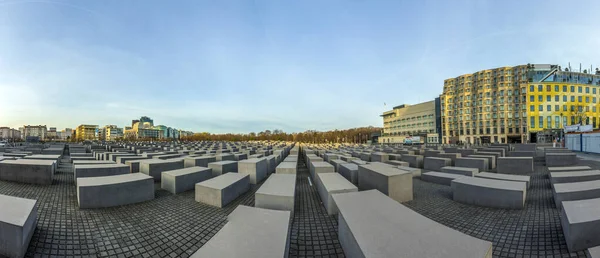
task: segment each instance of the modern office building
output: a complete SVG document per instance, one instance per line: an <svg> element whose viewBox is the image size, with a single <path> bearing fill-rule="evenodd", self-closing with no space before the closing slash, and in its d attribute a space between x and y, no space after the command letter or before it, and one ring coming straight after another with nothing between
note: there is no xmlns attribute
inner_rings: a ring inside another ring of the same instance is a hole
<svg viewBox="0 0 600 258"><path fill-rule="evenodd" d="M124 135L123 128L120 128L115 125L106 125L100 129L99 135L99 139L101 136L101 140L108 141L115 141L119 139L124 137Z"/></svg>
<svg viewBox="0 0 600 258"><path fill-rule="evenodd" d="M54 140L58 139L58 136L56 127L49 127L46 134L46 138L49 139L54 139Z"/></svg>
<svg viewBox="0 0 600 258"><path fill-rule="evenodd" d="M76 129L76 138L78 141L89 140L95 140L98 138L98 134L99 128L98 130L98 125L89 125L81 124L83 125L79 125Z"/></svg>
<svg viewBox="0 0 600 258"><path fill-rule="evenodd" d="M378 140L381 143L403 143L407 142L416 143L439 143L440 135L436 129L438 126L436 120L436 100L411 105L405 104L394 107L392 110L384 112L381 116L384 122L383 133Z"/></svg>
<svg viewBox="0 0 600 258"><path fill-rule="evenodd" d="M132 127L126 127L124 132L125 138L138 139L161 139L161 129L155 128L153 124L153 120L148 117L144 116L137 120L132 120Z"/></svg>
<svg viewBox="0 0 600 258"><path fill-rule="evenodd" d="M25 125L21 128L20 129L21 133L21 137L26 140L31 139L42 140L46 139L47 129L46 125L38 125L34 126L30 125Z"/></svg>
<svg viewBox="0 0 600 258"><path fill-rule="evenodd" d="M443 143L484 143L497 142L502 143L525 142L534 142L538 141L537 132L559 129L561 119L569 125L578 123L577 117L584 117L583 122L591 124L597 121L596 102L599 96L593 96L600 93L598 89L599 74L591 74L587 71L573 72L556 65L544 64L527 64L522 65L484 70L445 80L443 92L440 96Z"/></svg>

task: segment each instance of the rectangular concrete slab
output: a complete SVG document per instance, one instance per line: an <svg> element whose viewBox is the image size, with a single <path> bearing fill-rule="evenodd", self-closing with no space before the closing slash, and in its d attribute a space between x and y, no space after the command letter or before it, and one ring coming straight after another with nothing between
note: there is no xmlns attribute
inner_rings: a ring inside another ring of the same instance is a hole
<svg viewBox="0 0 600 258"><path fill-rule="evenodd" d="M517 175L507 174L494 173L486 172L481 172L477 174L474 176L483 178L500 180L511 181L524 182L526 183L528 188L529 188L530 184L530 176Z"/></svg>
<svg viewBox="0 0 600 258"><path fill-rule="evenodd" d="M238 161L238 173L247 175L251 176L249 178L251 184L256 184L260 182L266 178L268 172L267 169L267 160L264 158L251 158L246 160Z"/></svg>
<svg viewBox="0 0 600 258"><path fill-rule="evenodd" d="M488 207L510 209L523 209L525 205L526 193L527 186L525 182L508 181L491 179L476 177L463 177L453 180L451 183L453 194L453 199L458 202L473 205Z"/></svg>
<svg viewBox="0 0 600 258"><path fill-rule="evenodd" d="M286 174L272 174L267 179L255 193L255 207L269 209L294 211L294 203L296 184L296 175Z"/></svg>
<svg viewBox="0 0 600 258"><path fill-rule="evenodd" d="M465 176L466 175L459 174L455 174L440 172L426 172L421 175L421 180L432 183L445 185L450 186L452 181L455 179Z"/></svg>
<svg viewBox="0 0 600 258"><path fill-rule="evenodd" d="M184 168L184 160L180 158L181 159L168 159L164 160L160 159L149 159L141 160L139 164L140 168L140 173L142 173L153 177L155 181L161 181L161 172L167 171Z"/></svg>
<svg viewBox="0 0 600 258"><path fill-rule="evenodd" d="M588 170L592 170L592 168L588 166L568 166L564 167L548 167L548 171L551 172L562 172L575 171Z"/></svg>
<svg viewBox="0 0 600 258"><path fill-rule="evenodd" d="M594 181L589 181L566 183L558 183L553 185L553 192L554 196L555 204L558 209L561 209L561 203L564 201L571 201L587 199L591 199L600 198L600 180L592 180Z"/></svg>
<svg viewBox="0 0 600 258"><path fill-rule="evenodd" d="M27 199L4 195L0 195L0 256L13 257L24 257L36 227L37 221L37 213L36 200Z"/></svg>
<svg viewBox="0 0 600 258"><path fill-rule="evenodd" d="M588 199L575 201L564 201L562 204L563 208L561 214L561 223L567 246L570 252L575 252L598 246L600 246L600 198L596 198L592 199Z"/></svg>
<svg viewBox="0 0 600 258"><path fill-rule="evenodd" d="M35 184L48 185L52 184L56 163L56 161L52 160L22 159L17 160L4 160L0 162L0 180L24 183Z"/></svg>
<svg viewBox="0 0 600 258"><path fill-rule="evenodd" d="M580 182L585 181L600 180L600 170L587 170L583 171L579 171L559 172L553 172L549 173L549 177L552 184L563 183Z"/></svg>
<svg viewBox="0 0 600 258"><path fill-rule="evenodd" d="M289 250L290 228L290 221L291 213L287 211L272 210L239 205L228 217L228 223L207 242L195 253L190 257L194 258L227 257L263 258L272 257L287 257Z"/></svg>
<svg viewBox="0 0 600 258"><path fill-rule="evenodd" d="M498 157L497 160L497 172L505 174L524 174L533 173L534 169L533 162L533 157Z"/></svg>
<svg viewBox="0 0 600 258"><path fill-rule="evenodd" d="M317 188L322 201L327 211L328 215L334 215L338 213L338 210L332 197L333 194L349 192L357 192L358 188L353 184L341 175L337 173L321 173L317 175L318 179L318 183Z"/></svg>
<svg viewBox="0 0 600 258"><path fill-rule="evenodd" d="M123 205L142 202L154 199L154 181L152 177L141 173L134 173L130 174L99 177L77 178L77 197L80 208L103 208Z"/></svg>
<svg viewBox="0 0 600 258"><path fill-rule="evenodd" d="M238 162L234 160L226 160L224 161L210 162L207 167L212 169L213 177L215 177L226 173L233 172L238 172Z"/></svg>
<svg viewBox="0 0 600 258"><path fill-rule="evenodd" d="M376 189L389 196L396 201L401 202L409 201L413 199L413 194L412 173L389 166L385 165L369 164L359 166L358 183L359 190L365 190Z"/></svg>
<svg viewBox="0 0 600 258"><path fill-rule="evenodd" d="M339 173L345 178L353 184L356 185L358 184L358 165L351 163L343 163L345 164L340 164L339 168Z"/></svg>
<svg viewBox="0 0 600 258"><path fill-rule="evenodd" d="M116 175L129 174L130 172L130 167L124 164L90 164L86 165L74 165L74 180L77 181L77 178L89 177L108 176Z"/></svg>
<svg viewBox="0 0 600 258"><path fill-rule="evenodd" d="M349 193L334 194L333 198L339 210L338 218L339 222L338 231L338 237L346 257L387 257L410 258L420 257L435 258L464 257L479 257L492 258L492 243L472 237L431 220L404 206L375 190Z"/></svg>
<svg viewBox="0 0 600 258"><path fill-rule="evenodd" d="M227 173L199 183L195 184L195 201L222 208L250 189L249 175L236 173Z"/></svg>
<svg viewBox="0 0 600 258"><path fill-rule="evenodd" d="M297 171L297 167L296 162L281 162L276 168L276 173L279 174L291 174L296 175Z"/></svg>
<svg viewBox="0 0 600 258"><path fill-rule="evenodd" d="M168 171L161 173L161 188L175 194L195 189L195 184L212 178L214 177L213 173L211 168L197 167L188 167L190 168L185 168Z"/></svg>

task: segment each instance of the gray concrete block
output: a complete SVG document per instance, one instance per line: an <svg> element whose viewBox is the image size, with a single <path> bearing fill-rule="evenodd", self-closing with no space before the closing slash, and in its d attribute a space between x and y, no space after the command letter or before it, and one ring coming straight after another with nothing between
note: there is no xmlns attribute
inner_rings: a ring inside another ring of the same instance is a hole
<svg viewBox="0 0 600 258"><path fill-rule="evenodd" d="M3 160L0 164L0 180L24 183L35 184L48 185L52 184L56 163L56 161L50 160L38 160L21 159L17 160Z"/></svg>
<svg viewBox="0 0 600 258"><path fill-rule="evenodd" d="M561 214L561 223L567 246L570 252L574 253L589 248L600 246L600 208L600 198L593 198L595 199L590 199L574 201L566 201L562 203L563 207Z"/></svg>
<svg viewBox="0 0 600 258"><path fill-rule="evenodd" d="M87 165L74 165L74 181L77 181L77 178L89 177L108 176L116 175L129 174L130 172L130 167L124 164L91 164Z"/></svg>
<svg viewBox="0 0 600 258"><path fill-rule="evenodd" d="M451 159L449 158L429 157L426 157L424 163L424 168L425 170L436 171L440 172L442 167L451 166Z"/></svg>
<svg viewBox="0 0 600 258"><path fill-rule="evenodd" d="M550 167L557 166L569 166L576 165L577 163L577 158L575 153L547 153L546 152L545 157L546 166Z"/></svg>
<svg viewBox="0 0 600 258"><path fill-rule="evenodd" d="M175 194L195 189L195 184L209 179L214 178L213 173L211 168L199 167L188 167L190 168L185 168L168 171L161 173L161 188Z"/></svg>
<svg viewBox="0 0 600 258"><path fill-rule="evenodd" d="M335 194L349 192L357 192L358 188L353 184L341 175L337 173L321 173L317 174L318 180L316 180L318 183L317 188L322 201L327 211L328 215L334 215L338 213L337 207L333 201L332 195Z"/></svg>
<svg viewBox="0 0 600 258"><path fill-rule="evenodd" d="M396 202L378 191L372 190L357 192L334 194L333 198L339 210L338 238L346 257L419 257L436 258L459 257L479 257L492 258L492 244L488 242L470 236L436 222Z"/></svg>
<svg viewBox="0 0 600 258"><path fill-rule="evenodd" d="M418 168L414 168L406 166L395 166L395 168L408 172L410 172L412 174L413 178L416 177L420 177L422 173L422 169Z"/></svg>
<svg viewBox="0 0 600 258"><path fill-rule="evenodd" d="M585 171L580 171L558 172L550 172L549 177L552 184L563 183L581 182L584 181L600 180L600 170L587 170Z"/></svg>
<svg viewBox="0 0 600 258"><path fill-rule="evenodd" d="M321 173L335 173L335 168L330 164L326 162L322 161L318 161L314 162L310 163L309 171L313 180L317 180L316 175L316 174Z"/></svg>
<svg viewBox="0 0 600 258"><path fill-rule="evenodd" d="M275 173L276 168L277 164L277 157L273 155L270 155L265 157L267 164L267 170L268 174Z"/></svg>
<svg viewBox="0 0 600 258"><path fill-rule="evenodd" d="M0 206L2 209L0 212L0 256L7 257L24 257L37 224L37 213L36 200L27 199L4 195L0 195Z"/></svg>
<svg viewBox="0 0 600 258"><path fill-rule="evenodd" d="M358 182L358 186L360 190L365 190L376 189L389 196L396 201L401 202L409 201L413 199L413 194L412 173L388 166L372 164L368 164L364 165L359 165Z"/></svg>
<svg viewBox="0 0 600 258"><path fill-rule="evenodd" d="M148 175L154 178L155 181L160 181L162 172L184 168L184 159L169 159L165 160L159 159L146 159L140 161L140 173Z"/></svg>
<svg viewBox="0 0 600 258"><path fill-rule="evenodd" d="M441 172L455 174L463 175L467 176L471 176L471 177L479 173L479 170L476 168L456 167L457 166L447 166L441 168Z"/></svg>
<svg viewBox="0 0 600 258"><path fill-rule="evenodd" d="M228 153L223 153L215 155L216 161L236 161L235 156L234 154Z"/></svg>
<svg viewBox="0 0 600 258"><path fill-rule="evenodd" d="M339 166L340 164L344 164L349 163L340 159L333 159L328 162L332 165L333 165L336 172L339 172Z"/></svg>
<svg viewBox="0 0 600 258"><path fill-rule="evenodd" d="M588 166L569 166L567 167L548 167L548 171L551 172L562 172L579 171L592 170L592 168Z"/></svg>
<svg viewBox="0 0 600 258"><path fill-rule="evenodd" d="M212 162L208 164L208 168L211 168L213 177L215 177L226 173L233 172L237 173L238 171L238 161L234 161L229 160L225 161L222 161Z"/></svg>
<svg viewBox="0 0 600 258"><path fill-rule="evenodd" d="M103 208L143 202L154 199L154 181L152 177L141 173L134 173L132 174L118 175L102 177L77 178L77 197L80 208Z"/></svg>
<svg viewBox="0 0 600 258"><path fill-rule="evenodd" d="M513 147L514 147L514 151L522 151L535 152L536 150L536 144L514 144Z"/></svg>
<svg viewBox="0 0 600 258"><path fill-rule="evenodd" d="M498 180L476 177L463 177L453 180L451 183L454 201L472 205L495 208L514 209L523 209L525 205L527 184L524 182Z"/></svg>
<svg viewBox="0 0 600 258"><path fill-rule="evenodd" d="M343 163L345 164L340 164L339 169L339 173L345 178L352 183L356 185L358 184L358 165L351 163Z"/></svg>
<svg viewBox="0 0 600 258"><path fill-rule="evenodd" d="M297 166L296 162L281 162L276 168L276 173L279 174L291 174L296 175L297 173Z"/></svg>
<svg viewBox="0 0 600 258"><path fill-rule="evenodd" d="M288 174L273 174L267 178L267 179L255 193L255 207L269 209L294 211L295 188L296 184L296 175Z"/></svg>
<svg viewBox="0 0 600 258"><path fill-rule="evenodd" d="M489 169L488 159L484 158L483 158L464 157L466 158L457 158L455 162L455 166L460 167L475 168L479 170L477 171L488 171Z"/></svg>
<svg viewBox="0 0 600 258"><path fill-rule="evenodd" d="M469 155L473 155L476 154L477 150L475 149L457 149L457 153L460 153L461 155L461 157L465 157Z"/></svg>
<svg viewBox="0 0 600 258"><path fill-rule="evenodd" d="M423 168L423 156L419 155L417 155L403 154L401 159L403 159L400 161L404 161L409 163L411 167L418 168Z"/></svg>
<svg viewBox="0 0 600 258"><path fill-rule="evenodd" d="M508 156L511 157L535 157L536 152L530 151L510 151L509 153L508 151Z"/></svg>
<svg viewBox="0 0 600 258"><path fill-rule="evenodd" d="M457 158L461 158L462 157L460 153L441 153L436 157L443 158L450 158L451 162L451 166L455 166L455 162Z"/></svg>
<svg viewBox="0 0 600 258"><path fill-rule="evenodd" d="M396 160L391 160L385 163L393 166L403 166L408 167L411 165L407 162Z"/></svg>
<svg viewBox="0 0 600 258"><path fill-rule="evenodd" d="M387 153L379 152L373 152L375 153L371 153L370 160L370 161L375 162L386 162L389 160L389 156Z"/></svg>
<svg viewBox="0 0 600 258"><path fill-rule="evenodd" d="M534 169L533 157L501 157L497 159L497 172L505 174L522 174L533 173Z"/></svg>
<svg viewBox="0 0 600 258"><path fill-rule="evenodd" d="M249 174L231 173L227 173L222 175L196 184L195 187L195 201L221 208L237 198L250 189Z"/></svg>
<svg viewBox="0 0 600 258"><path fill-rule="evenodd" d="M507 174L492 173L486 172L481 172L477 174L474 176L478 177L490 179L501 180L508 181L525 182L528 189L530 186L530 176L517 175Z"/></svg>
<svg viewBox="0 0 600 258"><path fill-rule="evenodd" d="M217 161L215 156L201 156L199 157L185 157L184 160L184 165L186 168L189 167L199 166L202 167L208 167L208 163L215 162Z"/></svg>
<svg viewBox="0 0 600 258"><path fill-rule="evenodd" d="M291 212L250 207L242 205L239 205L228 217L228 222L207 242L195 253L190 258L235 257L257 258L272 257L287 257L289 252Z"/></svg>
<svg viewBox="0 0 600 258"><path fill-rule="evenodd" d="M561 203L564 201L572 201L588 199L600 198L600 180L592 180L594 181L589 181L566 183L558 183L553 185L553 193L556 207L561 210Z"/></svg>
<svg viewBox="0 0 600 258"><path fill-rule="evenodd" d="M450 186L452 181L457 178L463 177L465 175L459 174L454 174L442 172L428 172L421 174L421 180L432 183Z"/></svg>
<svg viewBox="0 0 600 258"><path fill-rule="evenodd" d="M497 157L493 155L482 155L476 154L478 155L469 155L468 158L482 158L487 159L489 168L485 170L491 170L496 168L496 161Z"/></svg>
<svg viewBox="0 0 600 258"><path fill-rule="evenodd" d="M250 184L256 184L260 182L266 178L268 172L267 169L267 162L265 158L252 158L247 160L238 161L238 173L242 174L249 175Z"/></svg>

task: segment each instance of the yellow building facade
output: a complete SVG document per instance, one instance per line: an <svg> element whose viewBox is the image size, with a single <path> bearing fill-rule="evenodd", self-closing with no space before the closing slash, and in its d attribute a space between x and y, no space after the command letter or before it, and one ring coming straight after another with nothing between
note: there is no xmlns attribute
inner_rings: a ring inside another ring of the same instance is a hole
<svg viewBox="0 0 600 258"><path fill-rule="evenodd" d="M572 125L576 124L591 125L596 129L598 125L600 92L600 85L595 85L568 83L540 82L541 83L530 84L527 93L529 121L529 132L535 133L550 129L560 129L564 125Z"/></svg>
<svg viewBox="0 0 600 258"><path fill-rule="evenodd" d="M435 100L412 105L405 104L394 107L392 110L384 112L381 116L384 124L383 129L383 134L379 138L379 143L403 143L408 140L412 141L416 140L421 143L439 143L439 139L436 128L436 121Z"/></svg>
<svg viewBox="0 0 600 258"><path fill-rule="evenodd" d="M81 124L83 125L79 125L76 129L76 138L78 141L89 140L96 140L97 138L98 129L98 125L87 125Z"/></svg>
<svg viewBox="0 0 600 258"><path fill-rule="evenodd" d="M581 120L582 124L593 124L597 129L598 117L598 105L600 90L600 73L593 74L586 72L572 72L557 65L543 64L529 64L484 70L445 80L443 92L440 96L442 122L442 143L492 143L537 142L540 134L549 135L552 139L557 137L563 122L567 125L576 124Z"/></svg>

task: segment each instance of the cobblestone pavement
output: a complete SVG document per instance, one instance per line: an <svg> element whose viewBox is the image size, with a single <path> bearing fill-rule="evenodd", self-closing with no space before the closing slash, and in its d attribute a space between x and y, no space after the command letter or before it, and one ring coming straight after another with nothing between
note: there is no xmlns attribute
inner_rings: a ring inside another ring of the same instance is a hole
<svg viewBox="0 0 600 258"><path fill-rule="evenodd" d="M226 216L240 204L254 206L254 192L261 186L253 186L251 190L223 209L216 208L194 202L194 190L174 195L160 189L160 184L156 185L155 200L138 204L102 209L79 209L70 165L61 163L51 186L40 186L0 181L0 194L10 195L38 200L38 224L27 252L27 257L69 256L74 257L188 257L210 239L227 222ZM560 222L559 214L554 204L549 180L543 162L538 161L532 174L532 187L528 189L526 208L522 210L510 210L486 208L460 204L453 201L450 187L414 180L414 200L406 203L408 207L431 219L472 236L492 242L494 246L493 257L585 257L584 252L568 253ZM345 257L337 237L337 217L327 215L315 187L309 182L307 169L301 160L297 175L296 204L291 226L290 257ZM592 160L581 160L578 165L588 165L594 168L600 168L600 163Z"/></svg>
<svg viewBox="0 0 600 258"><path fill-rule="evenodd" d="M322 202L313 181L309 184L309 174L308 170L304 164L304 160L300 156L300 164L298 168L296 189L295 208L291 232L290 257L344 257L344 253L339 242L337 235L337 216L329 216Z"/></svg>

